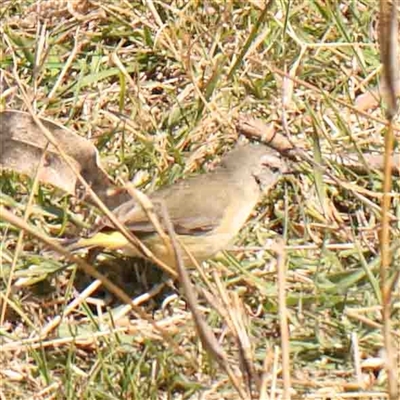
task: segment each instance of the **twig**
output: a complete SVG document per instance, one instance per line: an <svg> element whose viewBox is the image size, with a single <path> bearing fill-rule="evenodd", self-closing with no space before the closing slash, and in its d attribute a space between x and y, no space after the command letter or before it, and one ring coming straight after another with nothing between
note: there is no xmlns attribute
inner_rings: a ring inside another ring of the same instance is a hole
<svg viewBox="0 0 400 400"><path fill-rule="evenodd" d="M200 313L196 297L197 293L191 282L188 274L183 262L181 251L173 226L166 209L165 204L161 204L161 215L171 242L174 252L179 281L183 289L188 306L192 313L196 328L202 343L207 352L215 359L223 370L225 370L238 393L242 399L246 399L247 397L230 366L226 354L218 342L214 334L209 326L205 321L201 313Z"/></svg>
<svg viewBox="0 0 400 400"><path fill-rule="evenodd" d="M290 347L288 321L288 315L286 303L286 265L284 245L283 240L279 240L277 244L277 255L278 283L278 294L279 310L281 343L282 361L283 392L283 398L286 400L290 400L291 396L290 391L291 386Z"/></svg>
<svg viewBox="0 0 400 400"><path fill-rule="evenodd" d="M388 128L385 137L384 170L384 175L381 220L380 242L381 248L381 263L380 272L382 299L382 312L383 334L385 351L386 365L385 365L388 378L388 392L390 400L397 400L399 397L399 386L395 356L396 352L391 333L391 285L388 279L392 258L392 254L390 250L390 223L389 214L391 203L391 199L392 177L391 173L393 160L392 155L394 143L393 120L397 110L396 86L398 70L397 43L398 30L397 17L397 2L384 0L380 0L380 22L379 27L381 58L384 72L383 77L387 86L386 96Z"/></svg>
<svg viewBox="0 0 400 400"><path fill-rule="evenodd" d="M303 159L316 165L314 161L307 156L306 149L298 145L291 142L288 137L271 129L261 120L256 118L245 116L241 116L237 122L236 129L243 135L260 141L273 148L292 160ZM364 162L362 163L356 160L355 155L351 154L345 154L346 158L342 155L324 155L325 159L333 161L341 165L345 166L354 171L364 173L368 172L365 165L370 169L383 169L384 163L384 158L382 155L368 154L363 153ZM391 174L400 175L400 154L393 155L393 161L391 170ZM323 166L317 165L321 168Z"/></svg>
<svg viewBox="0 0 400 400"><path fill-rule="evenodd" d="M80 257L70 253L68 250L38 230L33 228L23 220L13 214L3 206L0 206L0 214L3 219L15 227L22 230L41 241L53 250L62 255L71 262L76 264L87 274L101 281L105 288L117 296L122 301L129 305L136 315L150 323L175 350L186 358L188 358L187 354L177 346L175 342L171 338L169 334L161 327L139 307L135 305L127 294L102 274L95 268ZM195 369L198 364L192 359L187 359Z"/></svg>
<svg viewBox="0 0 400 400"><path fill-rule="evenodd" d="M42 155L37 168L30 192L30 193L24 214L24 222L28 221L31 211L32 205L34 201L34 197L37 192L39 181L39 173L44 163L47 151L47 147L43 151ZM24 231L22 229L19 234L19 235L14 254L5 293L5 298L9 297L11 290L11 288L14 272L16 268L19 255L22 248L24 235ZM0 320L0 326L2 326L5 318L7 307L7 301L4 301L2 305Z"/></svg>
<svg viewBox="0 0 400 400"><path fill-rule="evenodd" d="M41 130L48 141L54 146L64 160L74 173L81 184L92 199L95 205L106 215L115 227L117 229L125 236L128 241L138 248L144 255L148 259L168 272L169 268L162 261L155 257L151 251L139 240L133 235L129 231L115 216L93 190L86 180L82 176L79 172L70 158L66 154L53 135L45 126L32 108L29 97L25 91L17 71L17 66L18 64L14 53L13 51L14 68L13 72L15 79L17 82L26 106L32 118Z"/></svg>

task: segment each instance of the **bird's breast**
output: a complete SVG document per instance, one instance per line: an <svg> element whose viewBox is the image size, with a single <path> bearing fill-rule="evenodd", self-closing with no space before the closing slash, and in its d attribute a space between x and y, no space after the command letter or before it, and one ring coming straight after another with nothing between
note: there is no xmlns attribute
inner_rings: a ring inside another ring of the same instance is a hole
<svg viewBox="0 0 400 400"><path fill-rule="evenodd" d="M215 231L225 234L229 233L232 237L235 237L243 226L251 214L258 202L260 197L260 190L258 185L255 181L251 186L250 183L244 184L235 191L232 192L232 198L225 210L219 227Z"/></svg>

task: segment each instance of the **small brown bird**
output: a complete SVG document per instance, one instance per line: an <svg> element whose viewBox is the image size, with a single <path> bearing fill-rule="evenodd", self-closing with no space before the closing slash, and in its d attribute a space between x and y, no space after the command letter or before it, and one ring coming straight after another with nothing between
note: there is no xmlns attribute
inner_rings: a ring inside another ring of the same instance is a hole
<svg viewBox="0 0 400 400"><path fill-rule="evenodd" d="M287 171L287 166L278 153L262 145L249 144L239 146L224 156L220 164L213 171L180 181L151 193L149 197L155 208L162 202L167 211L179 241L183 246L182 256L185 267L193 264L185 249L199 262L207 259L224 249L230 244L244 224L260 199L262 192L275 184L282 174ZM152 251L155 256L175 269L175 257L171 247L165 244L156 231L142 207L133 199L116 208L113 212L118 219ZM72 249L100 247L112 250L121 250L123 254L136 257L143 257L142 253L132 244L108 221L104 220L96 234L89 238L81 239L74 245Z"/></svg>

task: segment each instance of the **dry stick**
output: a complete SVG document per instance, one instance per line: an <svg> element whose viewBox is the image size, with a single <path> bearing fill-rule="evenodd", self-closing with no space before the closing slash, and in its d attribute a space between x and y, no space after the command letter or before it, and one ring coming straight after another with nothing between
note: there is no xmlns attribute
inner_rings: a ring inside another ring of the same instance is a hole
<svg viewBox="0 0 400 400"><path fill-rule="evenodd" d="M394 291L398 282L400 278L400 265L398 265L397 268L398 269L394 271L394 273L393 277L389 280L388 285L388 289L390 292Z"/></svg>
<svg viewBox="0 0 400 400"><path fill-rule="evenodd" d="M281 340L282 364L283 390L283 398L286 400L290 400L291 377L290 372L290 351L289 332L287 316L286 295L286 260L283 240L279 240L277 244L277 256L278 279L278 291L279 313L280 320Z"/></svg>
<svg viewBox="0 0 400 400"><path fill-rule="evenodd" d="M87 287L65 307L61 315L57 315L42 328L39 335L38 339L41 340L49 334L53 330L58 326L59 326L63 319L64 319L74 310L86 300L101 284L101 280L95 280L92 284ZM23 232L23 230L20 231Z"/></svg>
<svg viewBox="0 0 400 400"><path fill-rule="evenodd" d="M268 399L267 394L267 386L269 378L268 371L270 370L272 363L274 354L270 348L267 348L265 357L263 363L261 379L259 391L259 400L266 400Z"/></svg>
<svg viewBox="0 0 400 400"><path fill-rule="evenodd" d="M15 54L13 54L14 60L14 75L25 101L27 108L36 124L40 127L43 133L49 141L57 150L69 166L74 172L85 189L90 195L95 203L130 242L134 244L149 260L157 264L164 270L170 273L171 271L170 267L157 258L135 237L118 220L110 210L103 203L85 180L76 169L63 150L59 145L52 134L43 124L35 114L30 104L29 99L23 88L22 82L20 80L16 68ZM80 258L72 255L62 247L55 244L44 235L34 231L26 224L21 225L19 219L7 211L9 222L18 227L24 226L23 228L64 256L77 264L87 273L102 282L104 286L132 308L140 317L150 322L155 329L160 332L163 338L175 348L179 354L184 354L171 339L162 328L161 328L140 309L134 305L129 297L121 289L106 278L90 265ZM237 386L233 373L225 361L227 371L234 385ZM238 392L243 394L239 385L237 388ZM3 206L0 210L6 212ZM193 365L195 365L194 361L190 360Z"/></svg>
<svg viewBox="0 0 400 400"><path fill-rule="evenodd" d="M131 185L129 184L124 187L130 195L139 203L146 215L150 222L152 223L160 238L164 242L165 246L169 248L169 250L174 251L171 247L169 240L170 236L164 232L164 230L161 225L155 212L153 204L148 196L144 193L136 189ZM179 245L185 252L188 257L199 273L201 277L206 284L210 291L212 291L211 283L210 282L203 270L188 248L182 243L175 234L175 238ZM173 278L178 278L178 273L172 269L169 273ZM158 205L162 207L163 203L158 201Z"/></svg>
<svg viewBox="0 0 400 400"><path fill-rule="evenodd" d="M308 157L305 148L295 145L289 138L289 133L287 126L283 125L285 135L270 129L262 120L256 118L245 116L240 116L237 123L236 128L240 133L249 138L256 139L282 153L289 158L295 160L299 157L305 161L310 162L315 166L326 169ZM355 171L365 172L366 168L355 159L352 158L352 154L346 154L346 160L340 155L325 157L330 161L336 162ZM363 154L365 161L371 169L382 169L384 164L384 157L372 154ZM392 173L396 175L400 175L400 155L395 155L394 158L395 161L392 166Z"/></svg>
<svg viewBox="0 0 400 400"><path fill-rule="evenodd" d="M191 59L190 55L192 46L190 46L189 51L186 57L184 57L184 61L182 64L185 66L185 70L188 76L192 83L194 89L196 93L199 97L203 105L218 122L218 123L222 125L226 123L233 128L233 123L225 118L216 106L212 107L210 102L207 100L198 84L197 79L193 75L191 66L192 66Z"/></svg>
<svg viewBox="0 0 400 400"><path fill-rule="evenodd" d="M278 378L279 368L280 349L279 346L274 346L274 356L272 370L272 376L270 388L270 396L271 400L275 400L276 396Z"/></svg>
<svg viewBox="0 0 400 400"><path fill-rule="evenodd" d="M152 298L153 298L158 294L165 288L168 283L168 281L166 282L162 282L157 285L153 287L148 291L135 298L132 300L134 304L139 306L141 304L145 302L147 302ZM118 309L118 311L114 313L113 321L115 322L122 318L127 314L130 312L130 305L126 305L123 307Z"/></svg>
<svg viewBox="0 0 400 400"><path fill-rule="evenodd" d="M147 0L144 2L146 7L147 6L152 14L155 21L159 28L159 30L156 36L158 38L161 34L161 32L163 32L165 39L166 43L166 47L174 54L175 59L181 61L179 55L179 53L175 47L173 41L168 33L168 25L164 23L157 10L153 2L153 0Z"/></svg>
<svg viewBox="0 0 400 400"><path fill-rule="evenodd" d="M78 179L99 209L107 216L114 225L127 239L130 242L140 250L144 255L147 258L152 262L156 264L167 273L174 275L173 270L161 260L154 256L152 252L139 240L133 235L127 229L115 216L101 200L82 176L57 142L52 134L43 124L39 118L35 115L33 110L28 101L26 94L20 85L20 88L26 101L26 105L33 119L42 131L51 144L56 148L64 160L76 175Z"/></svg>
<svg viewBox="0 0 400 400"><path fill-rule="evenodd" d="M361 360L359 343L357 334L353 331L351 335L351 340L353 351L353 357L355 374L357 382L360 388L364 388L366 386L363 380L362 370L361 365Z"/></svg>
<svg viewBox="0 0 400 400"><path fill-rule="evenodd" d="M395 356L396 352L391 333L391 284L388 279L391 264L392 256L390 249L390 227L389 212L391 204L391 198L392 178L391 174L394 143L393 120L397 111L396 86L398 71L397 38L398 34L397 11L397 2L384 0L380 0L380 17L379 32L381 59L383 67L383 78L387 86L386 94L388 129L385 136L384 175L381 220L380 242L381 246L381 263L380 270L382 301L383 336L386 355L385 354L386 361L385 366L388 378L388 393L391 400L399 400L399 386Z"/></svg>
<svg viewBox="0 0 400 400"><path fill-rule="evenodd" d="M142 310L133 303L129 296L123 291L100 273L92 266L79 257L73 255L63 247L55 243L46 236L30 227L27 223L17 217L1 206L0 209L0 214L4 220L34 236L57 252L61 254L71 261L76 264L89 275L101 281L104 286L121 300L131 307L132 310L141 318L149 322L173 348L177 350L180 354L185 355L170 337L153 319L148 317ZM112 222L116 221L116 226L120 225L125 232L126 229L115 217L94 193L84 179L77 172L77 175L90 191L98 205L103 205L105 213L111 217ZM138 241L140 244L139 248L142 247L150 254L151 261L158 260L153 254ZM161 262L162 268L168 272L171 271L170 267ZM137 240L128 231L128 235ZM194 366L196 362L189 360ZM62 149L59 149L61 155ZM66 161L68 160L64 153ZM70 167L74 168L71 163ZM51 144L55 145L55 142ZM158 261L156 263L160 265Z"/></svg>
<svg viewBox="0 0 400 400"><path fill-rule="evenodd" d="M189 276L182 260L181 249L175 232L164 203L161 203L161 213L166 231L169 236L172 246L174 252L179 281L182 286L188 306L192 313L196 328L202 343L207 352L217 361L221 368L225 370L238 393L242 399L246 399L247 397L230 366L226 355L209 326L205 321L199 309L196 297L197 293L190 280Z"/></svg>
<svg viewBox="0 0 400 400"><path fill-rule="evenodd" d="M77 264L84 272L101 281L105 288L114 294L125 303L131 306L132 310L141 318L150 323L156 331L160 333L163 338L181 355L188 359L194 368L198 368L194 360L188 358L184 351L180 349L165 331L150 317L139 307L137 307L128 295L116 285L95 269L92 265L88 264L85 260L78 256L71 254L69 251L59 244L55 242L38 230L33 228L23 220L10 212L4 206L0 206L0 214L3 220L35 237L52 249L62 255L71 262Z"/></svg>
<svg viewBox="0 0 400 400"><path fill-rule="evenodd" d="M253 358L250 351L250 340L243 324L241 318L237 317L238 304L237 297L232 299L236 299L236 305L232 305L233 300L229 297L225 288L222 284L217 273L213 270L213 277L216 284L221 304L220 310L218 310L220 314L224 318L225 322L235 338L238 349L240 366L247 379L248 391L252 393L252 383L254 382L258 390L260 386L260 382L255 372Z"/></svg>
<svg viewBox="0 0 400 400"><path fill-rule="evenodd" d="M70 68L75 58L81 47L80 43L79 42L79 32L80 28L78 27L74 36L75 40L74 41L74 46L57 79L51 91L47 97L48 105L53 98L55 96L56 92L63 81L65 76ZM42 109L41 113L43 113L44 109Z"/></svg>
<svg viewBox="0 0 400 400"><path fill-rule="evenodd" d="M227 81L231 80L234 74L239 66L242 62L252 43L255 36L261 25L265 22L266 16L268 12L274 4L274 0L270 0L265 3L265 5L257 19L253 25L251 30L239 54L234 61L232 66L230 66L229 71L227 75Z"/></svg>
<svg viewBox="0 0 400 400"><path fill-rule="evenodd" d="M130 195L136 200L145 212L147 217L152 224L160 238L164 243L167 248L171 247L168 241L168 235L164 232L155 212L153 204L146 194L135 188L130 184L126 184L125 188ZM166 265L167 271L172 277L177 278L177 273L170 267Z"/></svg>
<svg viewBox="0 0 400 400"><path fill-rule="evenodd" d="M381 261L380 276L381 282L382 304L383 334L386 357L386 368L388 376L388 387L389 395L391 400L398 400L399 397L395 353L391 333L391 292L392 286L388 279L388 272L390 268L392 258L390 248L390 221L389 214L391 203L391 195L390 193L392 184L391 165L391 157L393 146L393 132L391 123L385 137L385 162L384 175L381 220L381 230L380 234L381 254Z"/></svg>
<svg viewBox="0 0 400 400"><path fill-rule="evenodd" d="M57 315L42 328L40 332L40 336L41 337L37 338L42 340L53 330L73 311L84 301L88 301L88 297L103 283L99 280L95 280L87 287L74 299L67 305L63 311L62 316ZM166 286L164 282L154 287L152 290L151 290L131 300L134 305L138 306L153 297L157 294ZM123 307L114 315L113 320L114 323L123 317L132 310L130 304Z"/></svg>
<svg viewBox="0 0 400 400"><path fill-rule="evenodd" d="M397 91L399 74L398 53L397 47L398 33L397 6L395 1L385 0L380 0L379 25L379 43L380 53L383 70L383 79L386 85L387 90L384 93L385 102L387 103L387 118L390 125L391 123L397 112Z"/></svg>
<svg viewBox="0 0 400 400"><path fill-rule="evenodd" d="M28 221L30 215L35 193L36 193L39 183L39 173L42 166L43 166L47 151L47 145L45 149L44 149L36 171L31 190L26 207L24 215L24 220ZM11 287L14 273L19 255L22 248L22 244L24 236L24 231L20 231L20 232L15 250L10 271L5 294L5 298L8 298L11 291ZM3 325L8 303L4 300L1 311L0 322L0 326Z"/></svg>
<svg viewBox="0 0 400 400"><path fill-rule="evenodd" d="M105 337L112 334L125 333L131 331L129 327L115 327L113 328L95 332L91 332L83 334L78 334L74 336L66 336L48 340L38 340L38 338L29 338L0 345L0 351L3 355L7 351L16 351L21 352L21 348L26 347L30 350L39 349L43 349L49 347L53 347L59 349L59 346L64 344L67 345L76 344L84 342L85 344L89 343L93 343L97 338Z"/></svg>
<svg viewBox="0 0 400 400"><path fill-rule="evenodd" d="M254 355L252 351L251 341L248 332L245 319L246 316L244 307L239 295L235 290L231 294L231 299L232 307L229 308L229 312L231 316L233 325L235 329L234 333L238 348L239 366L243 372L247 379L248 391L251 395L253 384L254 382L258 391L260 387L260 381L258 373L256 371L254 359Z"/></svg>
<svg viewBox="0 0 400 400"><path fill-rule="evenodd" d="M15 227L22 230L35 237L52 249L65 257L71 262L77 264L86 272L103 283L105 287L117 295L120 299L129 304L132 303L131 299L116 285L114 284L106 278L93 267L80 257L70 253L67 249L51 239L38 230L30 226L27 222L13 214L3 206L0 206L0 214L3 219ZM139 312L143 312L140 309Z"/></svg>
<svg viewBox="0 0 400 400"><path fill-rule="evenodd" d="M372 197L382 197L382 194L377 195L377 194L362 188L355 187L346 183L339 179L329 172L328 168L313 160L308 154L304 148L297 147L289 140L289 133L285 136L279 133L270 133L263 121L257 119L246 117L241 117L238 122L237 127L238 131L247 137L256 137L264 143L282 153L290 159L295 160L299 157L302 160L307 162L311 165L320 168L323 173L335 182L335 184L341 187L352 191L355 196L359 198L358 192L364 193ZM382 168L384 163L368 159L368 163L373 165L374 168ZM400 174L400 166L392 165L391 172L398 175ZM389 214L389 218L394 221L398 220L394 214ZM373 203L369 205L378 211L380 210L379 206L375 206ZM400 165L400 157L398 157L398 162ZM361 169L360 166L357 166L357 169Z"/></svg>
<svg viewBox="0 0 400 400"><path fill-rule="evenodd" d="M68 157L62 148L58 143L51 132L47 129L35 113L31 105L30 100L17 73L16 66L17 64L14 53L12 53L14 61L14 67L13 71L14 77L17 82L26 106L34 121L42 131L44 135L55 148L66 163L71 169L77 177L80 183L93 200L94 204L107 216L112 223L127 239L131 243L139 249L144 255L147 258L152 262L156 264L162 269L170 274L171 268L161 260L154 256L152 252L139 240L133 235L126 228L115 216L93 190L87 182L82 176L71 161L70 157Z"/></svg>
<svg viewBox="0 0 400 400"><path fill-rule="evenodd" d="M119 124L122 120L127 131L132 134L141 141L147 144L150 143L152 144L156 141L139 132L133 121L127 116L125 114L110 109L108 110L99 110L100 115L104 116L106 118L114 124Z"/></svg>
<svg viewBox="0 0 400 400"><path fill-rule="evenodd" d="M14 62L13 74L21 92L28 110L32 118L52 145L56 148L60 155L75 174L79 181L90 195L94 202L104 213L121 233L142 252L151 261L158 265L169 273L170 268L164 263L153 255L147 247L127 230L107 207L99 198L79 172L50 132L36 115L32 107L27 94L24 89L16 68L17 64L14 52L12 54ZM0 206L0 215L5 219L4 215L8 215L8 222L27 231L70 260L72 260L87 273L96 279L100 280L106 288L116 295L122 301L131 306L134 311L142 318L149 322L162 336L167 342L181 354L184 354L165 331L152 319L147 316L139 307L136 307L129 297L120 288L105 277L94 268L79 257L74 256L62 247L53 242L46 236L34 230L29 225ZM191 365L196 365L195 361L190 359Z"/></svg>
<svg viewBox="0 0 400 400"><path fill-rule="evenodd" d="M173 250L169 241L169 235L165 233L161 225L155 212L153 204L149 197L144 193L134 188L130 183L124 187L130 195L139 203L146 215L149 220L152 224L160 238L164 243L164 244L170 251L174 251ZM180 246L184 250L191 261L198 271L202 278L205 282L211 291L211 285L203 270L197 261L190 252L179 239L175 234L175 237L178 242ZM174 279L178 278L177 272L171 269L169 273ZM162 202L157 203L162 207Z"/></svg>
<svg viewBox="0 0 400 400"><path fill-rule="evenodd" d="M333 102L337 103L366 118L386 126L390 125L388 121L374 116L367 112L359 109L356 107L349 104L342 100L333 97L328 93L324 92L322 89L307 82L301 79L292 77L291 75L275 67L267 67L274 73L292 80L293 82L303 86L311 90L319 92L323 94ZM393 125L393 130L400 132L400 125ZM258 60L251 60L260 63Z"/></svg>

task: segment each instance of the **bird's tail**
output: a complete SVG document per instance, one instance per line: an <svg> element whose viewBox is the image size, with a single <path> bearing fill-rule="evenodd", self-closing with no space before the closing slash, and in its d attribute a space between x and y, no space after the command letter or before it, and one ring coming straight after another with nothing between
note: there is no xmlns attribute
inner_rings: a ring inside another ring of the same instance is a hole
<svg viewBox="0 0 400 400"><path fill-rule="evenodd" d="M121 232L117 231L102 233L104 232L99 232L90 237L86 238L82 238L64 239L63 244L69 251L74 252L83 249L89 249L98 247L103 248L110 250L116 250L122 248L128 244L129 242Z"/></svg>

